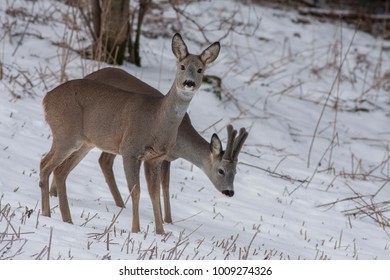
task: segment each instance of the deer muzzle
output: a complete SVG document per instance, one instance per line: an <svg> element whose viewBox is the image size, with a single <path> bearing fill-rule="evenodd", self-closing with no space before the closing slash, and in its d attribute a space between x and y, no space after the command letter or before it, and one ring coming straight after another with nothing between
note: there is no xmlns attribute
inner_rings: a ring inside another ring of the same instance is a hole
<svg viewBox="0 0 390 280"><path fill-rule="evenodd" d="M187 88L195 88L195 82L191 80L185 80L183 84L184 87Z"/></svg>
<svg viewBox="0 0 390 280"><path fill-rule="evenodd" d="M226 190L222 191L223 194L229 197L232 197L234 195L234 191L232 190Z"/></svg>

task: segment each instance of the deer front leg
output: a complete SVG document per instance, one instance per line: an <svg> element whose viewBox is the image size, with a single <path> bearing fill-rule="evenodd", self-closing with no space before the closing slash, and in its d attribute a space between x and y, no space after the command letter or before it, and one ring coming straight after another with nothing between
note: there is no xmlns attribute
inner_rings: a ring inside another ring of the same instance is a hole
<svg viewBox="0 0 390 280"><path fill-rule="evenodd" d="M160 201L160 189L161 167L161 161L145 161L144 163L145 175L148 187L149 194L151 198L155 220L156 234L164 234Z"/></svg>
<svg viewBox="0 0 390 280"><path fill-rule="evenodd" d="M140 232L139 210L140 192L140 187L139 176L141 161L134 157L126 155L127 156L123 156L123 163L129 190L131 195L132 201L132 232L135 233Z"/></svg>
<svg viewBox="0 0 390 280"><path fill-rule="evenodd" d="M123 208L125 207L125 205L122 198L117 186L114 175L113 170L113 163L116 156L114 154L110 154L105 152L102 152L101 156L99 158L99 163L107 184L108 184L111 193L117 206Z"/></svg>
<svg viewBox="0 0 390 280"><path fill-rule="evenodd" d="M161 171L161 182L163 194L164 204L164 221L167 223L172 223L171 209L170 204L170 195L169 191L170 175L170 162L165 160L162 162Z"/></svg>

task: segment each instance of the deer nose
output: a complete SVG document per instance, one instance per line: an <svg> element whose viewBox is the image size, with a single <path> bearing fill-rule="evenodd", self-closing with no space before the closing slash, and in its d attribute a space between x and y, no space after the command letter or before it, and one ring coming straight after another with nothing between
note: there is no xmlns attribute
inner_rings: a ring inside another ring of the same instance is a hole
<svg viewBox="0 0 390 280"><path fill-rule="evenodd" d="M226 190L222 191L223 194L227 196L232 197L234 195L234 191L232 190Z"/></svg>
<svg viewBox="0 0 390 280"><path fill-rule="evenodd" d="M191 80L185 80L183 84L184 87L195 87L195 82Z"/></svg>

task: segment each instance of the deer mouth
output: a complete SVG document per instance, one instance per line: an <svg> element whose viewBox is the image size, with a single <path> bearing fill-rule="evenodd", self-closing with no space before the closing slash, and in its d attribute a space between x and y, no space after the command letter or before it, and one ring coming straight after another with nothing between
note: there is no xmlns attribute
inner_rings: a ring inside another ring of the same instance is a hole
<svg viewBox="0 0 390 280"><path fill-rule="evenodd" d="M187 91L194 91L196 87L196 86L195 82L191 80L185 80L183 83L183 89Z"/></svg>
<svg viewBox="0 0 390 280"><path fill-rule="evenodd" d="M193 88L195 88L195 82L191 80L185 80L183 84L184 87Z"/></svg>

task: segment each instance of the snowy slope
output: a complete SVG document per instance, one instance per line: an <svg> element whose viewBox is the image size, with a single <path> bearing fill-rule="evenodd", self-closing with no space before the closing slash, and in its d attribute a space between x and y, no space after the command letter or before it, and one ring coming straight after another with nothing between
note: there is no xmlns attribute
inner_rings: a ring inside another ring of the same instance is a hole
<svg viewBox="0 0 390 280"><path fill-rule="evenodd" d="M389 157L390 131L389 127L390 95L390 43L337 23L319 22L313 18L301 16L295 12L241 4L234 1L218 1L194 3L181 7L195 18L202 18L205 36L211 41L221 39L222 51L216 62L207 70L207 74L221 76L223 85L222 100L216 98L210 85L204 84L190 106L189 112L194 125L207 140L215 131L226 144L226 125L230 123L236 128L245 127L251 132L240 156L235 183L235 197L229 198L217 192L203 172L180 158L172 164L171 184L173 224L165 224L166 236L154 235L153 211L141 172L141 234L130 234L131 216L130 201L123 211L115 206L97 162L100 152L94 149L70 175L67 182L73 225L61 222L57 198L51 198L52 218L40 217L39 161L51 146L51 131L44 121L41 102L45 93L66 79L78 78L106 65L82 59L75 53L59 46L64 42L76 49L88 45L88 38L80 20L71 8L54 1L2 1L0 5L0 60L3 64L3 78L0 83L0 259L225 259L389 259L388 211L390 168ZM170 50L170 38L160 37L154 39L142 37L142 68L126 65L121 67L165 93L170 87L175 69L174 57ZM193 23L179 16L181 32L191 52L197 53L206 46L205 38ZM115 163L115 173L123 198L129 197L121 161L119 156ZM167 6L163 16L177 21L175 13Z"/></svg>

